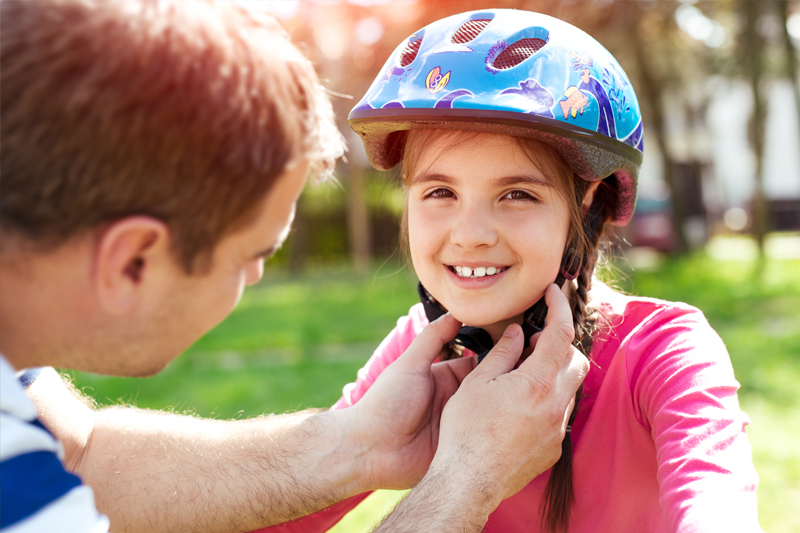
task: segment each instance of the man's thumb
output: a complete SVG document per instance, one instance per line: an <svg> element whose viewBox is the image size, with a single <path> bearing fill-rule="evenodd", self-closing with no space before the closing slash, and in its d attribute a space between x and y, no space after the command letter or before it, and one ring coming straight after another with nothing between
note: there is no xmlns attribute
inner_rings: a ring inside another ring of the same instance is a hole
<svg viewBox="0 0 800 533"><path fill-rule="evenodd" d="M404 361L408 365L423 364L429 367L441 353L444 345L454 339L463 325L448 313L447 313L425 327L417 336L409 347L396 362Z"/></svg>

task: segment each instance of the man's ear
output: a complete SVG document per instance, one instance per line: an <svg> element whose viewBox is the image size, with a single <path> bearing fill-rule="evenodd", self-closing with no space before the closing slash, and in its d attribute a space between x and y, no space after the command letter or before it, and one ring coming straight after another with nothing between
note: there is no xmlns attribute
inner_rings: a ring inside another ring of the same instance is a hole
<svg viewBox="0 0 800 533"><path fill-rule="evenodd" d="M123 314L134 308L143 296L145 291L163 276L165 267L174 268L174 260L170 252L170 233L166 224L158 219L146 216L131 216L117 221L105 228L99 236L95 252L93 280L102 304L108 312L115 314Z"/></svg>
<svg viewBox="0 0 800 533"><path fill-rule="evenodd" d="M599 181L590 183L585 193L581 208L581 213L582 217L586 215L593 202L594 195L601 182Z"/></svg>

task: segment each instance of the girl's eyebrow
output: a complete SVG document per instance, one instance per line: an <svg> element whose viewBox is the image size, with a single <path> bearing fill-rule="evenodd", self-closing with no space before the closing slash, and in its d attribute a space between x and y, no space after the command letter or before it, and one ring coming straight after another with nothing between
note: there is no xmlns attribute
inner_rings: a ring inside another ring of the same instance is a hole
<svg viewBox="0 0 800 533"><path fill-rule="evenodd" d="M506 187L518 184L525 184L540 187L548 188L552 186L545 178L534 175L524 175L520 176L512 176L499 178L493 182L499 187Z"/></svg>
<svg viewBox="0 0 800 533"><path fill-rule="evenodd" d="M517 176L511 176L499 178L491 181L496 187L506 187L519 184L525 184L539 187L550 188L551 184L544 178L536 175L521 175ZM421 174L414 177L410 185L417 185L432 182L440 182L450 184L454 184L457 180L451 176L435 173Z"/></svg>
<svg viewBox="0 0 800 533"><path fill-rule="evenodd" d="M441 182L451 184L455 183L455 179L449 176L441 174L433 173L427 173L423 174L419 174L412 179L411 185L415 185L422 184L430 182Z"/></svg>

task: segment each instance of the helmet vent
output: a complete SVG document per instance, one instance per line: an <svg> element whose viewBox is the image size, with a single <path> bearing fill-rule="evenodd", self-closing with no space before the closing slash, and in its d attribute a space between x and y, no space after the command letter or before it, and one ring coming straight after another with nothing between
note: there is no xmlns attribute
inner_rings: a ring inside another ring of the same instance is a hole
<svg viewBox="0 0 800 533"><path fill-rule="evenodd" d="M476 20L470 20L461 25L451 38L451 42L457 44L462 44L467 43L475 39L491 21L491 19L478 19Z"/></svg>
<svg viewBox="0 0 800 533"><path fill-rule="evenodd" d="M526 38L513 43L500 53L494 61L492 66L497 69L502 70L511 68L521 63L530 57L545 45L546 41L536 38Z"/></svg>
<svg viewBox="0 0 800 533"><path fill-rule="evenodd" d="M420 48L422 42L422 38L413 41L409 41L406 46L401 55L400 62L400 67L405 67L412 63L416 58Z"/></svg>

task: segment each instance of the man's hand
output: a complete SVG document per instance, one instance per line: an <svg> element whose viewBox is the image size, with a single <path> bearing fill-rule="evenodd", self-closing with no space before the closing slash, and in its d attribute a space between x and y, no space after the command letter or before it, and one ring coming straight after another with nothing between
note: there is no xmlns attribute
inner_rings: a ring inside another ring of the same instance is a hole
<svg viewBox="0 0 800 533"><path fill-rule="evenodd" d="M523 345L522 329L515 324L508 327L502 339L480 366L465 379L461 387L446 407L442 418L438 461L465 469L499 496L499 500L512 496L538 475L552 466L559 458L568 419L574 405L574 395L589 370L587 359L571 345L574 333L568 302L557 286L551 285L545 293L549 310L545 327L536 341L532 354L514 370Z"/></svg>
<svg viewBox="0 0 800 533"><path fill-rule="evenodd" d="M358 427L362 442L368 443L370 450L366 456L369 485L375 488L408 488L417 483L425 474L437 448L441 413L447 401L456 391L464 378L472 371L476 364L474 357L453 360L432 364L441 353L444 345L455 337L462 325L450 315L446 314L426 327L403 354L382 373L360 402L349 409L351 427Z"/></svg>
<svg viewBox="0 0 800 533"><path fill-rule="evenodd" d="M411 531L415 522L424 530L449 531L480 531L490 514L502 500L516 493L534 478L552 466L559 458L566 425L574 403L574 395L588 371L588 360L570 344L574 336L569 306L566 297L552 284L545 293L549 310L545 328L537 339L532 354L515 369L523 346L522 328L515 324L508 327L503 337L480 365L464 379L443 410L437 452L425 477L377 531Z"/></svg>

